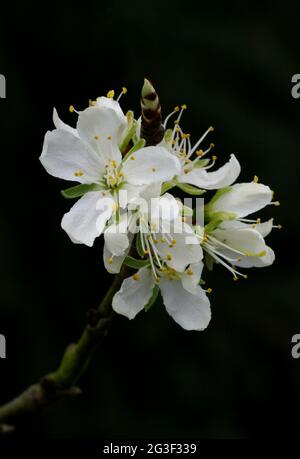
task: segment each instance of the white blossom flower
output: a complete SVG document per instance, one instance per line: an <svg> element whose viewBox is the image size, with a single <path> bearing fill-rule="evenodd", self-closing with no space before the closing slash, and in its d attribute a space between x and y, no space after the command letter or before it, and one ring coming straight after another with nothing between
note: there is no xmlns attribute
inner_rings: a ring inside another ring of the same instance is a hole
<svg viewBox="0 0 300 459"><path fill-rule="evenodd" d="M203 256L202 249L191 227L180 218L180 206L177 200L168 193L159 198L161 184L157 183L144 190L141 197L137 200L130 216L128 226L133 233L137 232L137 245L140 255L144 258L143 267L135 274L124 281L120 290L114 297L112 305L115 311L126 316L131 319L149 303L150 299L158 293L158 288L160 288L167 311L182 327L188 330L203 330L207 326L210 319L209 301L206 296L204 290L198 285L200 280L203 265L201 261ZM117 270L122 263L120 256L116 259L112 255L109 261ZM111 241L112 245L118 246L118 235L111 234ZM115 249L111 245L110 253Z"/></svg>
<svg viewBox="0 0 300 459"><path fill-rule="evenodd" d="M205 150L199 149L201 144L209 132L213 131L213 127L209 127L197 142L192 146L189 134L185 134L179 124L183 112L186 108L186 105L183 105L180 111L179 107L175 107L174 111L168 115L164 123L164 128L167 129L167 124L171 116L179 113L178 117L174 124L174 128L167 130L164 138L160 145L164 145L181 161L181 172L176 178L176 183L192 185L205 190L219 189L231 185L237 178L240 173L241 168L239 163L235 156L231 154L229 161L217 170L212 172L208 172L215 164L217 157L212 155L212 160L204 158L212 149L215 145L211 143L209 147Z"/></svg>
<svg viewBox="0 0 300 459"><path fill-rule="evenodd" d="M104 233L105 242L104 261L106 267L112 266L107 270L115 272L120 269L122 262L127 254L129 245L129 236L125 233L135 234L139 245L140 255L147 258L152 269L154 279L158 280L160 275L165 266L180 272L184 271L189 264L199 262L204 255L192 228L181 219L180 212L180 204L173 196L167 193L160 197L161 183L156 183L146 188L141 194L130 206L130 212L125 214L118 224L109 226Z"/></svg>
<svg viewBox="0 0 300 459"><path fill-rule="evenodd" d="M143 267L132 276L123 281L120 291L114 295L112 305L113 309L118 313L132 319L150 303L153 299L153 295L157 295L159 287L167 313L183 328L187 330L203 330L208 326L211 317L210 304L204 290L198 285L200 280L203 266L202 261L195 264L191 264L184 272L178 272L170 268L166 268L161 274L159 284L157 284L149 267Z"/></svg>
<svg viewBox="0 0 300 459"><path fill-rule="evenodd" d="M117 102L107 98L100 98L95 104L79 113L76 130L59 120L56 110L54 113L54 121L56 129L46 133L42 152L40 160L47 172L54 176L67 180L79 182L82 186L74 189L78 196L82 196L62 219L62 228L66 231L73 242L92 246L95 238L102 233L108 220L118 211L120 207L125 207L130 201L138 196L143 187L153 182L169 180L180 171L179 161L163 147L149 147L141 148L134 152L135 147L123 158L119 147L127 133L127 119Z"/></svg>
<svg viewBox="0 0 300 459"><path fill-rule="evenodd" d="M269 187L255 182L236 184L230 187L218 191L207 206L205 211L208 222L204 230L200 228L196 228L196 232L209 260L219 263L226 267L233 275L236 280L238 275L246 277L246 275L236 270L236 267L242 267L246 268L255 267L264 267L272 264L275 258L273 250L265 244L264 238L268 235L273 228L280 228L280 225L273 226L273 218L266 222L262 223L260 219L249 219L245 218L248 214L252 214L270 204L279 205L278 201L272 202L272 192Z"/></svg>

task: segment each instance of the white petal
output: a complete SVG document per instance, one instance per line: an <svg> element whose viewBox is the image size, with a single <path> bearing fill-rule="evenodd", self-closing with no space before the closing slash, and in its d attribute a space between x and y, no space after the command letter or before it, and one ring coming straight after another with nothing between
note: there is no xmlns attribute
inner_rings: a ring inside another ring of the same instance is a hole
<svg viewBox="0 0 300 459"><path fill-rule="evenodd" d="M120 291L113 296L112 306L114 311L127 317L132 319L141 311L151 298L154 286L155 285L152 277L151 270L147 268L142 268L137 272L138 280L136 280L131 276L123 281Z"/></svg>
<svg viewBox="0 0 300 459"><path fill-rule="evenodd" d="M268 220L268 221L257 224L255 224L255 229L264 237L266 237L272 231L273 225L273 218L272 218Z"/></svg>
<svg viewBox="0 0 300 459"><path fill-rule="evenodd" d="M245 227L239 227L241 228L223 229L217 229L212 233L215 238L219 240L224 244L228 245L229 247L242 252L246 255L249 254L248 256L257 256L266 250L265 241L261 234L253 228ZM218 251L222 252L222 248ZM240 255L236 255L237 258Z"/></svg>
<svg viewBox="0 0 300 459"><path fill-rule="evenodd" d="M100 107L100 108L104 107L112 109L115 112L119 119L121 125L123 125L124 129L125 129L128 123L127 124L127 119L122 110L119 103L116 100L102 96L97 98L96 102L96 106Z"/></svg>
<svg viewBox="0 0 300 459"><path fill-rule="evenodd" d="M162 182L154 182L156 183L152 183L149 185L144 185L144 188L140 196L144 199L149 203L150 203L152 198L159 198L161 193L161 188Z"/></svg>
<svg viewBox="0 0 300 459"><path fill-rule="evenodd" d="M126 253L120 256L112 256L112 254L108 249L106 245L104 245L103 252L103 257L104 265L106 269L109 273L115 274L120 272L121 267L126 256Z"/></svg>
<svg viewBox="0 0 300 459"><path fill-rule="evenodd" d="M102 160L92 151L88 145L72 134L62 129L60 129L46 132L42 153L40 157L41 162L49 174L62 179L84 183L96 183L101 177L104 172L104 165Z"/></svg>
<svg viewBox="0 0 300 459"><path fill-rule="evenodd" d="M275 259L275 255L273 251L270 247L266 246L265 249L266 254L264 256L258 257L253 257L249 256L249 257L242 256L241 259L234 265L236 266L244 268L259 267L264 267L272 265Z"/></svg>
<svg viewBox="0 0 300 459"><path fill-rule="evenodd" d="M273 227L273 218L272 218L268 220L268 221L260 223L247 223L234 220L226 221L222 222L222 223L219 228L222 229L231 229L236 228L234 229L245 228L253 228L257 231L263 236L261 237L266 237L271 231Z"/></svg>
<svg viewBox="0 0 300 459"><path fill-rule="evenodd" d="M155 222L160 222L163 220L168 221L172 221L179 218L180 207L178 202L170 193L166 193L159 198L152 197L150 202L151 210L151 222L155 224Z"/></svg>
<svg viewBox="0 0 300 459"><path fill-rule="evenodd" d="M54 107L53 112L53 121L56 128L57 129L61 129L65 130L74 135L77 137L79 137L77 130L78 129L73 128L62 121L59 117L56 109Z"/></svg>
<svg viewBox="0 0 300 459"><path fill-rule="evenodd" d="M202 189L209 189L207 190L217 189L229 186L236 180L240 173L241 168L239 163L235 156L232 153L228 162L217 170L212 172L208 172L208 171L202 168L195 168L190 172L186 174L182 174L178 179L179 183L180 182L191 184L196 186Z"/></svg>
<svg viewBox="0 0 300 459"><path fill-rule="evenodd" d="M241 218L253 213L263 208L272 201L272 192L269 187L259 183L251 182L249 183L234 184L229 191L221 195L212 205L212 210L218 212L227 212L234 213L236 216Z"/></svg>
<svg viewBox="0 0 300 459"><path fill-rule="evenodd" d="M108 249L112 255L116 256L120 256L124 254L129 245L129 241L127 233L128 224L127 217L127 213L118 224L113 224L109 225L107 229L104 231L104 235L105 243Z"/></svg>
<svg viewBox="0 0 300 459"><path fill-rule="evenodd" d="M138 208L136 207L138 206L134 205L135 201L139 198L145 188L145 185L139 186L133 185L127 182L124 183L126 184L122 184L121 188L119 191L119 206L124 209L129 205L127 204L133 204L131 211L132 210Z"/></svg>
<svg viewBox="0 0 300 459"><path fill-rule="evenodd" d="M204 330L208 325L211 318L210 303L205 293L201 287L197 286L195 294L192 294L183 288L182 283L179 281L161 278L160 287L164 303L167 311L174 320L182 327L187 330Z"/></svg>
<svg viewBox="0 0 300 459"><path fill-rule="evenodd" d="M142 185L149 184L153 182L159 182L171 180L174 176L178 174L180 170L180 164L179 160L165 149L160 147L150 147L142 148L129 156L123 166L122 171L127 181L133 185Z"/></svg>
<svg viewBox="0 0 300 459"><path fill-rule="evenodd" d="M118 147L123 135L124 127L114 110L109 108L89 107L80 113L78 118L77 127L78 132L81 138L85 140L104 160L115 160L118 165L121 160L121 153Z"/></svg>
<svg viewBox="0 0 300 459"><path fill-rule="evenodd" d="M125 258L129 252L134 235L130 233L128 234L129 244L123 255L117 256L113 256L113 255L108 249L106 244L104 244L103 253L103 257L104 265L106 269L109 273L119 273L122 265Z"/></svg>
<svg viewBox="0 0 300 459"><path fill-rule="evenodd" d="M183 272L189 264L201 261L203 257L202 249L191 227L185 223L179 221L179 222L174 221L169 225L164 221L164 228L166 231L162 233L156 245L157 250L159 254L166 262L168 266L180 272ZM162 238L165 239L167 234L169 234L175 243L161 242Z"/></svg>
<svg viewBox="0 0 300 459"><path fill-rule="evenodd" d="M199 283L201 276L203 268L203 262L199 262L190 265L188 270L184 272L181 278L181 281L184 289L188 291L193 294L196 294L197 287Z"/></svg>
<svg viewBox="0 0 300 459"><path fill-rule="evenodd" d="M101 198L99 192L88 192L77 201L68 213L65 214L62 220L61 225L74 243L81 243L92 246L96 237L100 235L106 222L110 216L108 210L104 208L101 210L97 210L97 203ZM103 224L99 225L99 218L105 221Z"/></svg>

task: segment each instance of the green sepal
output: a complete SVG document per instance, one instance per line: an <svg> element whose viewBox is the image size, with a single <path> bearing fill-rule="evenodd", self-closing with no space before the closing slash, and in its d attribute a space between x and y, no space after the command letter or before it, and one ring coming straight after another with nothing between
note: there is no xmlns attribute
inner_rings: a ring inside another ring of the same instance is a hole
<svg viewBox="0 0 300 459"><path fill-rule="evenodd" d="M130 141L134 136L136 132L137 127L137 123L135 119L134 121L134 113L131 111L129 111L126 115L128 122L128 130L126 135L123 141L119 147L122 153L125 153Z"/></svg>
<svg viewBox="0 0 300 459"><path fill-rule="evenodd" d="M140 257L144 258L145 255L142 247L141 240L141 233L139 232L136 237L136 238L135 242L137 251Z"/></svg>
<svg viewBox="0 0 300 459"><path fill-rule="evenodd" d="M164 140L168 143L170 143L172 137L173 131L172 129L167 129L165 132L164 136Z"/></svg>
<svg viewBox="0 0 300 459"><path fill-rule="evenodd" d="M224 221L233 220L237 217L235 213L223 212L216 212L209 215L209 223L205 225L205 232L208 233L212 232L214 230L220 226ZM205 219L207 216L205 212L205 214Z"/></svg>
<svg viewBox="0 0 300 459"><path fill-rule="evenodd" d="M189 184L176 182L176 186L186 193L191 195L198 196L203 195L206 191L207 190L202 190L194 186Z"/></svg>
<svg viewBox="0 0 300 459"><path fill-rule="evenodd" d="M213 269L214 260L211 256L211 255L206 252L204 252L204 257L206 266L209 271L212 271ZM205 283L204 280L203 283Z"/></svg>
<svg viewBox="0 0 300 459"><path fill-rule="evenodd" d="M139 269L148 265L149 265L149 260L139 260L135 258L128 255L129 256L126 256L123 263L127 266L135 269Z"/></svg>
<svg viewBox="0 0 300 459"><path fill-rule="evenodd" d="M156 300L158 296L159 290L159 286L157 285L155 285L153 289L153 292L151 297L147 304L144 307L144 308L146 312L152 307Z"/></svg>
<svg viewBox="0 0 300 459"><path fill-rule="evenodd" d="M98 191L102 189L99 185L95 184L81 184L77 185L61 191L62 196L67 199L72 199L77 198L82 196L88 192L93 191Z"/></svg>
<svg viewBox="0 0 300 459"><path fill-rule="evenodd" d="M218 190L211 199L210 201L206 206L207 209L210 210L211 206L222 196L225 194L226 194L231 191L232 187L230 186L226 187L225 187Z"/></svg>
<svg viewBox="0 0 300 459"><path fill-rule="evenodd" d="M192 217L194 213L193 209L187 206L183 205L182 206L180 210L180 215L183 216L188 217Z"/></svg>
<svg viewBox="0 0 300 459"><path fill-rule="evenodd" d="M176 184L170 181L168 182L164 182L161 189L161 195L162 195L168 191L169 190L175 187L176 185Z"/></svg>
<svg viewBox="0 0 300 459"><path fill-rule="evenodd" d="M123 161L126 161L127 159L131 154L144 147L146 142L145 141L144 139L139 139L133 146L126 154L123 159Z"/></svg>

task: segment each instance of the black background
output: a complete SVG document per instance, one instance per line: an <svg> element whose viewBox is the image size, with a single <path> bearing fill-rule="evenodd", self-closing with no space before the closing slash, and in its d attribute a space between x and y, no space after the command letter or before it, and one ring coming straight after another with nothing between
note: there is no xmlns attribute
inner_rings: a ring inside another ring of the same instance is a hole
<svg viewBox="0 0 300 459"><path fill-rule="evenodd" d="M60 227L61 218L71 204L59 195L66 184L46 174L38 160L46 130L53 128L51 118L54 105L64 121L74 125L77 116L68 112L70 103L81 110L89 100L125 85L129 93L121 100L124 110L133 108L138 115L140 89L145 76L153 81L159 93L165 116L176 104L188 104L183 125L195 141L211 123L215 128L212 138L221 165L233 151L243 165L239 181L251 181L255 174L273 189L282 206L260 212L265 217L274 216L284 229L272 233L267 240L276 252L276 262L271 268L250 270L248 280L234 283L230 274L219 267L205 277L214 290L211 297L213 317L209 328L203 333L183 331L171 320L160 304L146 314L142 313L133 321L117 317L108 338L82 381L83 395L75 400L63 401L19 423L16 435L20 437L96 439L116 437L131 438L234 438L297 435L300 427L300 361L291 358L291 337L300 332L298 242L299 129L300 101L291 97L292 75L300 72L299 27L300 9L295 2L264 2L256 6L251 2L229 2L153 1L130 1L33 4L29 2L15 3L0 14L0 72L7 78L7 99L0 99L1 254L0 331L7 338L7 360L0 360L0 402L4 402L44 374L55 368L66 345L80 335L88 308L97 306L111 279L102 266L102 241L98 240L93 248L72 244Z"/></svg>

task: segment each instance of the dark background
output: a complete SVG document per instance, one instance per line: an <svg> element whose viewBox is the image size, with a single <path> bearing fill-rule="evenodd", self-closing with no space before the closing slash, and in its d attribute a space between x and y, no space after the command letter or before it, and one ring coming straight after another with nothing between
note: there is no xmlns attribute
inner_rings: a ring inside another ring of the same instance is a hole
<svg viewBox="0 0 300 459"><path fill-rule="evenodd" d="M17 436L49 438L233 438L298 435L300 425L300 361L291 357L291 336L300 331L298 243L299 136L300 101L291 97L291 75L300 72L299 26L300 9L295 2L265 2L256 7L252 2L226 2L154 1L144 2L134 0L102 2L34 4L29 2L14 3L10 10L0 12L0 72L7 78L7 99L0 99L1 249L0 332L7 338L7 360L0 360L0 402L4 402L44 374L55 368L66 345L80 335L88 309L97 305L111 280L102 267L102 243L99 239L92 249L72 244L60 227L61 218L71 205L59 195L66 184L48 175L38 161L45 131L53 128L51 118L54 105L65 122L75 123L76 115L68 113L70 103L81 110L89 100L125 85L129 93L121 100L125 111L133 107L138 115L139 95L144 75L153 81L159 93L165 115L177 104L188 104L183 126L196 139L211 123L216 128L212 136L221 165L233 151L243 165L240 181L250 181L255 174L275 191L282 204L262 211L261 216L274 216L284 229L272 233L268 239L277 256L274 266L250 271L248 280L234 283L230 274L218 266L206 279L215 290L211 296L213 318L206 332L185 332L170 319L161 304L132 321L118 315L108 338L82 381L83 395L75 400L63 401L19 423Z"/></svg>

